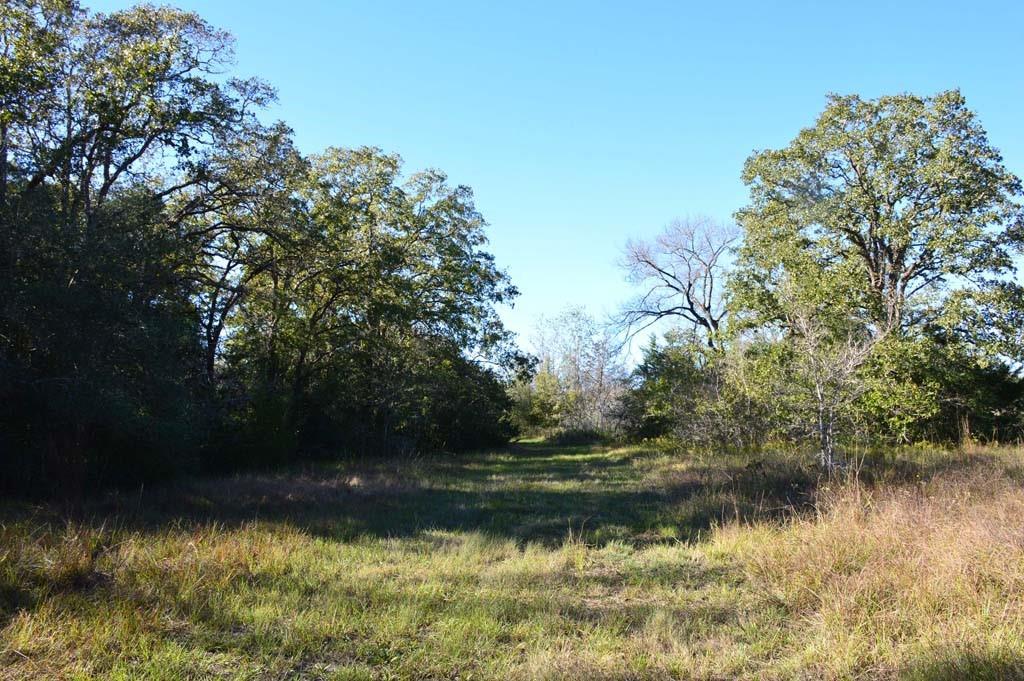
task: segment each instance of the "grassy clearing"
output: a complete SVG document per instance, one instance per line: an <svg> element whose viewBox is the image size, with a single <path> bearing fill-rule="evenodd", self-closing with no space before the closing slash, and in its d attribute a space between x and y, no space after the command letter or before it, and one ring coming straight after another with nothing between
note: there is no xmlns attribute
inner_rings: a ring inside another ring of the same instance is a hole
<svg viewBox="0 0 1024 681"><path fill-rule="evenodd" d="M68 522L52 508L8 508L0 535L0 675L4 678L139 679L612 678L1024 678L1024 450L1011 448L960 455L921 450L868 459L858 484L824 484L798 459L779 454L758 461L645 451L527 444L508 451L457 458L315 467L298 471L198 481L97 502Z"/></svg>

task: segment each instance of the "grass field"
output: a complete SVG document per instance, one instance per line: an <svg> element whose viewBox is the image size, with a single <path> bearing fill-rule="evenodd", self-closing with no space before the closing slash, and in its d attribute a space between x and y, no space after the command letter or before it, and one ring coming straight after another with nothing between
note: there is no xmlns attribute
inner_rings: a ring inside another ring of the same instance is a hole
<svg viewBox="0 0 1024 681"><path fill-rule="evenodd" d="M1019 448L987 449L970 455L913 451L865 462L858 482L824 482L799 457L778 454L756 461L621 448L552 447L534 443L473 456L315 466L283 473L200 480L103 499L76 511L72 522L54 507L8 506L0 533L0 677L15 679L352 679L897 678L901 679L1024 678L1024 452Z"/></svg>

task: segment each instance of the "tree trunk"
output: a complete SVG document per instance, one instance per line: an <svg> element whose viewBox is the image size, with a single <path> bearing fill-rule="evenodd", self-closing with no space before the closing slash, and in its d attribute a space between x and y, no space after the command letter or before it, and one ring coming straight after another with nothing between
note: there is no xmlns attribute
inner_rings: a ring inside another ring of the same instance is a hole
<svg viewBox="0 0 1024 681"><path fill-rule="evenodd" d="M8 127L6 123L0 123L0 215L2 217L7 205L8 167Z"/></svg>
<svg viewBox="0 0 1024 681"><path fill-rule="evenodd" d="M828 413L825 408L819 406L818 423L820 450L820 460L822 468L831 473L835 467L835 452L834 427L832 415Z"/></svg>

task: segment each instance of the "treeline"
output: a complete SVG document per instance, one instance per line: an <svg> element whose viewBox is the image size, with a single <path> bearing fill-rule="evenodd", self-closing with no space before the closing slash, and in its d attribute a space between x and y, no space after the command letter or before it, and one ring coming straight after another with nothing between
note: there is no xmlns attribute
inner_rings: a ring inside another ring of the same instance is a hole
<svg viewBox="0 0 1024 681"><path fill-rule="evenodd" d="M1009 171L959 92L950 90L929 98L902 94L873 100L832 95L824 112L786 148L753 153L743 171L751 201L737 212L735 227L699 218L673 222L654 240L628 243L623 261L627 276L642 292L625 307L615 324L625 338L662 321L673 329L645 347L637 369L622 380L616 408L593 412L591 422L602 420L609 434L637 439L669 437L683 444L759 448L772 441L812 443L826 468L842 464L844 445L870 446L921 441L1015 441L1024 437L1024 289L1016 272L1024 246L1021 181ZM542 373L516 387L515 420L524 429L576 428L557 405L571 402L574 385L563 376ZM537 405L550 405L546 420L538 417Z"/></svg>
<svg viewBox="0 0 1024 681"><path fill-rule="evenodd" d="M615 338L613 332L581 307L570 307L555 316L538 318L532 343L535 363L532 374L513 383L509 390L512 400L510 418L518 433L566 439L598 439L616 428L618 406L624 389L625 367L620 351L620 344Z"/></svg>
<svg viewBox="0 0 1024 681"><path fill-rule="evenodd" d="M399 158L369 147L300 154L286 125L260 119L274 93L261 81L229 77L231 38L191 13L145 5L107 15L91 14L70 0L8 0L0 18L0 488L77 494L94 486L164 478L184 471L282 463L306 456L469 449L502 443L515 433L603 435L755 449L772 440L813 443L826 467L838 464L846 444L1018 439L1024 436L1024 291L1015 270L1024 249L1023 191L958 91L867 99L833 96L821 116L786 148L753 153L742 172L751 194L732 227L701 219L677 221L655 239L627 244L624 271L641 292L609 327L576 308L541 324L533 359L518 352L495 311L518 294L486 249L485 224L467 187L451 186L438 170L403 175ZM623 340L659 323L672 329L646 347L635 371L625 370Z"/></svg>
<svg viewBox="0 0 1024 681"><path fill-rule="evenodd" d="M494 310L517 294L485 249L484 221L468 188L450 186L438 170L402 176L400 159L373 148L331 149L310 157L297 152L288 127L258 118L274 94L262 81L224 77L231 63L231 38L191 13L145 5L107 15L90 14L71 0L8 0L0 13L0 250L0 487L74 494L94 485L162 478L182 471L288 461L306 454L476 448L508 439L506 374L524 366Z"/></svg>

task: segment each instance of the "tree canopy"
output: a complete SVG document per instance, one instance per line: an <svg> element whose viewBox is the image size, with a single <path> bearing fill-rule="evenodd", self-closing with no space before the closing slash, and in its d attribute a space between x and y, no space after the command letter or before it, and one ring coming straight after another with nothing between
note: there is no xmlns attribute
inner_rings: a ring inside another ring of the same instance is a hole
<svg viewBox="0 0 1024 681"><path fill-rule="evenodd" d="M987 320L999 317L997 299L1019 291L1009 278L1015 272L1013 258L1024 246L1021 181L1004 167L1001 157L958 91L947 91L930 98L899 94L868 101L856 96L832 96L813 127L803 130L786 148L755 153L747 162L742 177L750 186L751 202L737 214L745 235L736 287L745 305L765 319L780 318L776 292L785 275L853 305L876 334L905 333L936 324L960 333L972 321L967 314L948 317L966 297L993 310Z"/></svg>
<svg viewBox="0 0 1024 681"><path fill-rule="evenodd" d="M334 149L306 157L295 148L287 125L262 120L274 90L259 80L225 76L232 62L231 37L190 12L142 5L110 14L91 14L70 0L15 0L0 17L0 290L0 369L3 401L16 407L3 417L4 481L46 485L61 479L75 490L92 481L136 480L190 469L286 460L323 451L387 451L478 446L506 439L504 377L522 362L494 307L512 301L518 293L486 250L485 223L467 186L451 186L436 169L403 176L400 157L372 148Z"/></svg>
<svg viewBox="0 0 1024 681"><path fill-rule="evenodd" d="M681 325L649 343L632 375L625 369L621 339L579 307L542 322L534 359L520 350L498 315L519 293L488 249L487 225L468 186L453 185L439 169L405 173L400 156L370 146L301 153L287 124L266 119L276 93L266 82L232 76L232 38L193 13L145 4L109 14L92 14L72 0L9 0L0 16L0 377L0 473L7 488L85 490L92 484L138 482L186 471L289 462L302 457L465 449L506 442L515 433L573 432L758 447L769 439L816 441L829 468L844 437L892 442L984 436L995 439L1024 434L1024 289L1015 270L1024 248L1024 190L959 92L881 97L830 96L821 115L784 147L752 153L742 172L750 197L729 225L703 218L675 221L654 239L628 242L623 265L639 292L617 319L628 337L656 322Z"/></svg>

